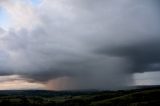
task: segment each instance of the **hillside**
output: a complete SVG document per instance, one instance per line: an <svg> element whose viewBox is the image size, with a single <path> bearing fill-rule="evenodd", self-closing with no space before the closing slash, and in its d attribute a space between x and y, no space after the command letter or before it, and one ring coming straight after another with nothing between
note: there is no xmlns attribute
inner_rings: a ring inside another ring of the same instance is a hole
<svg viewBox="0 0 160 106"><path fill-rule="evenodd" d="M147 88L143 87L140 89L127 90L113 91L58 91L60 92L55 91L35 90L14 90L10 91L6 90L4 91L0 91L0 106L6 106L4 105L11 106L58 106L152 106L150 105L156 106L160 106L160 87L155 87Z"/></svg>

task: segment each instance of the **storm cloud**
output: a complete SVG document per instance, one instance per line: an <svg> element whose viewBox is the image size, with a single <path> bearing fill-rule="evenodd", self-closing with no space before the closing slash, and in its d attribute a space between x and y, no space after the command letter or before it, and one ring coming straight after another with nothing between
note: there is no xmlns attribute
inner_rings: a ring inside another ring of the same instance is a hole
<svg viewBox="0 0 160 106"><path fill-rule="evenodd" d="M160 67L160 49L159 45L160 39L160 25L159 4L158 0L98 0L42 0L40 4L36 7L34 7L28 2L24 2L28 5L25 5L21 0L17 0L14 4L12 0L8 0L4 4L4 0L1 4L1 7L5 9L10 15L10 18L13 23L9 29L0 34L0 75L11 75L15 74L24 77L30 81L40 82L42 83L51 82L51 83L58 79L69 78L65 82L65 86L58 89L116 89L125 87L133 83L132 74L134 73L152 71L158 71ZM65 79L59 82L61 84ZM22 16L24 17L17 17Z"/></svg>

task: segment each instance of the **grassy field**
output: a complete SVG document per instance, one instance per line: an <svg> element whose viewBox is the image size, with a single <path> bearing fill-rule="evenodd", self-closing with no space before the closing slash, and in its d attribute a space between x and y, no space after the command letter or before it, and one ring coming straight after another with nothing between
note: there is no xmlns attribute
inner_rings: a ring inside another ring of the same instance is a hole
<svg viewBox="0 0 160 106"><path fill-rule="evenodd" d="M26 90L6 91L0 91L0 106L160 106L160 89L159 87L155 87L153 88L147 88L130 90L110 91L64 91L58 92L54 91L34 90Z"/></svg>

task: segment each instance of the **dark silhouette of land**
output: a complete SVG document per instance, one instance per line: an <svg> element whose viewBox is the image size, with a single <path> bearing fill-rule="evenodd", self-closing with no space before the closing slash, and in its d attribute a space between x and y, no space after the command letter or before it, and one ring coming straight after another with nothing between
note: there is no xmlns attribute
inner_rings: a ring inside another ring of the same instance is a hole
<svg viewBox="0 0 160 106"><path fill-rule="evenodd" d="M55 91L37 90L6 90L0 91L0 106L160 106L160 86L140 86L136 88L138 89L123 90L113 91L102 91L92 90L72 91Z"/></svg>

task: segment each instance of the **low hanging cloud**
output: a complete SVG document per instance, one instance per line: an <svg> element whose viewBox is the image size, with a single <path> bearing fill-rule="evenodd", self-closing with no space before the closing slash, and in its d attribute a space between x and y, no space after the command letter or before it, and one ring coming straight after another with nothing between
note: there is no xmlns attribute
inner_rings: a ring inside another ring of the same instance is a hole
<svg viewBox="0 0 160 106"><path fill-rule="evenodd" d="M160 26L159 4L158 0L117 0L76 0L43 0L37 7L32 7L30 4L26 5L22 13L20 7L24 6L23 2L19 0L15 1L19 4L10 5L11 0L7 0L5 4L1 5L10 14L11 18L14 23L9 30L2 33L0 39L1 43L0 48L0 67L1 65L0 75L11 75L16 74L26 78L26 80L44 83L49 82L49 87L55 86L55 80L59 79L59 83L65 82L65 86L58 89L88 89L92 88L99 89L115 89L122 88L133 83L132 76L133 73L159 70L160 56L159 42ZM24 17L16 17L17 13Z"/></svg>

